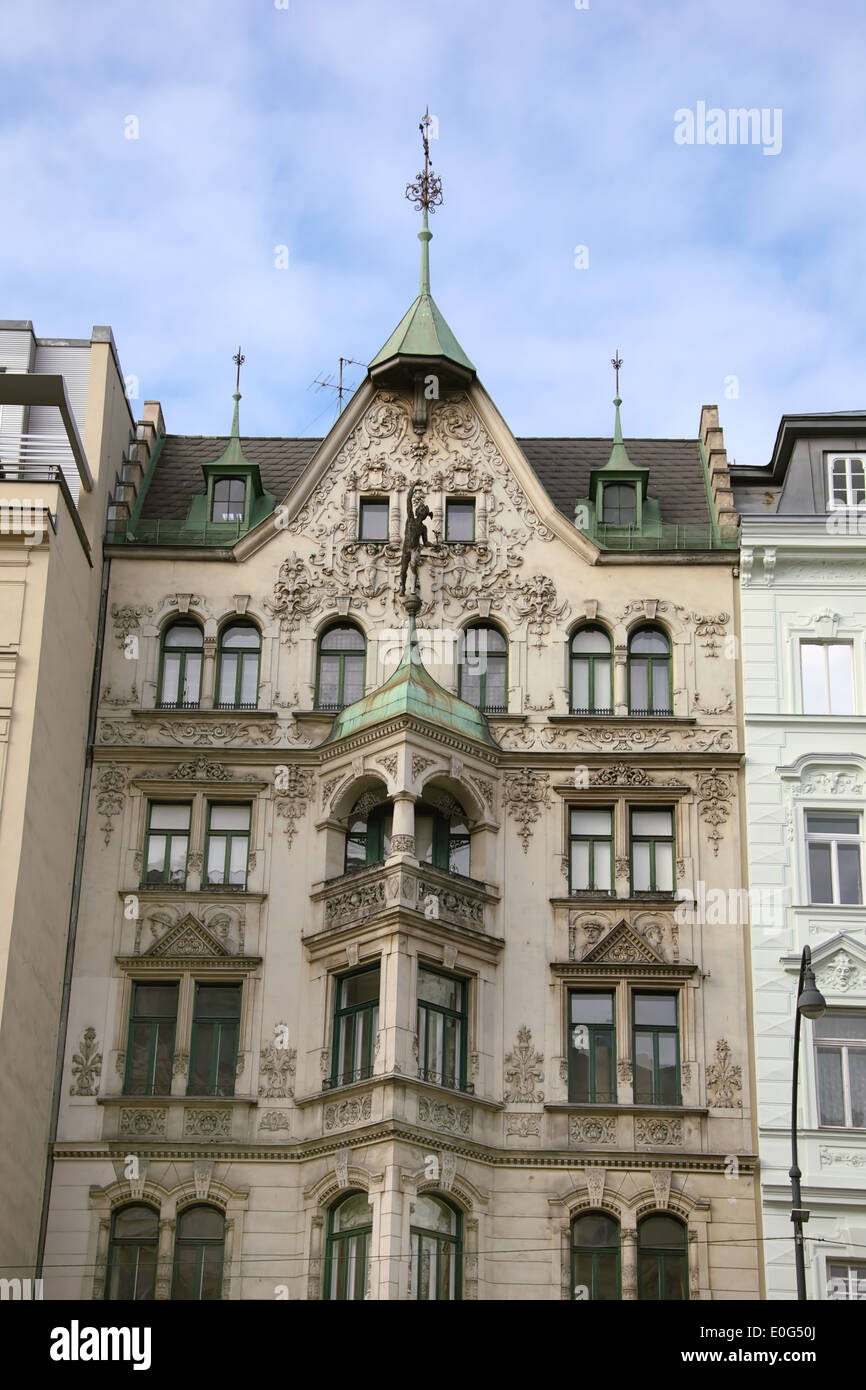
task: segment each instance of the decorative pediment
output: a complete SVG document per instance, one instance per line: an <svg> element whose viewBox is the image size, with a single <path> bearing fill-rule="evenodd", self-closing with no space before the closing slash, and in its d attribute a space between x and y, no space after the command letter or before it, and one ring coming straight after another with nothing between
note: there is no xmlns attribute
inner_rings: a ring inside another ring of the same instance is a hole
<svg viewBox="0 0 866 1390"><path fill-rule="evenodd" d="M145 958L213 957L230 958L231 954L221 942L190 912L170 929L143 954Z"/></svg>
<svg viewBox="0 0 866 1390"><path fill-rule="evenodd" d="M597 965L610 964L639 964L666 965L664 958L655 951L650 944L631 927L625 920L621 920L608 934L601 939L583 959L581 963Z"/></svg>
<svg viewBox="0 0 866 1390"><path fill-rule="evenodd" d="M828 999L866 997L866 947L845 933L837 933L812 952L812 962L818 988Z"/></svg>

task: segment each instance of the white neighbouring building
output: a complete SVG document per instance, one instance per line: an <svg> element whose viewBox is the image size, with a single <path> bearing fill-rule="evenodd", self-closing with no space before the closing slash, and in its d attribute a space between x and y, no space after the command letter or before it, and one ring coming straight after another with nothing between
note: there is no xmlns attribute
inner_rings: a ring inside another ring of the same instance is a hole
<svg viewBox="0 0 866 1390"><path fill-rule="evenodd" d="M863 842L866 795L866 513L866 413L783 416L769 465L731 471L735 500L742 517L742 647L749 863L753 889L785 889L779 925L752 923L755 1035L766 1289L769 1300L796 1296L789 1170L794 1009L801 953L807 944L827 1009L820 1021L803 1021L800 1058L799 1151L804 1206L812 1214L805 1228L807 1297L866 1298L866 919Z"/></svg>

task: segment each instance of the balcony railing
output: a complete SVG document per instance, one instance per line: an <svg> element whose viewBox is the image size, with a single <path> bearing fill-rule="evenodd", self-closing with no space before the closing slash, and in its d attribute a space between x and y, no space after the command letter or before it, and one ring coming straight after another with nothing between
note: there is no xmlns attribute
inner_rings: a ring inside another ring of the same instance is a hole
<svg viewBox="0 0 866 1390"><path fill-rule="evenodd" d="M691 550L736 549L739 543L738 538L720 539L709 525L662 523L648 532L629 526L616 526L604 523L599 523L590 528L583 528L601 547L612 550L640 551L653 550Z"/></svg>
<svg viewBox="0 0 866 1390"><path fill-rule="evenodd" d="M221 523L206 523L200 526L189 526L186 521L175 519L171 520L148 518L132 522L130 518L109 516L105 538L107 543L149 546L179 546L183 547L220 546L232 546L245 530L241 522Z"/></svg>
<svg viewBox="0 0 866 1390"><path fill-rule="evenodd" d="M16 479L43 473L46 469L60 468L68 479L78 480L78 473L72 449L65 434L37 434L0 431L0 476L4 480ZM37 480L47 481L51 479L41 478Z"/></svg>

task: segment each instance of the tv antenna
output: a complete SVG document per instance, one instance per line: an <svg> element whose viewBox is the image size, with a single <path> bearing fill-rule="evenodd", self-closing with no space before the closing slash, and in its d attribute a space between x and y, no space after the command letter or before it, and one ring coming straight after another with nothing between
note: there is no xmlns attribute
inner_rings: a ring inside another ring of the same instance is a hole
<svg viewBox="0 0 866 1390"><path fill-rule="evenodd" d="M344 365L367 365L355 359L346 358L340 355L339 360L338 382L334 382L332 375L322 378L316 378L311 385L315 385L319 391L326 389L335 391L338 396L338 414L342 413L344 394L349 394L351 388L343 385Z"/></svg>

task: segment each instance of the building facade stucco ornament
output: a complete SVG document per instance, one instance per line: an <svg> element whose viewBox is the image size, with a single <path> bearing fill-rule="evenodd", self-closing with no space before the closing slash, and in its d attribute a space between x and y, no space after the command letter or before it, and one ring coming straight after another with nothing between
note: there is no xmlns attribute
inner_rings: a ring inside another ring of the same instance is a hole
<svg viewBox="0 0 866 1390"><path fill-rule="evenodd" d="M731 1049L726 1039L722 1037L716 1044L714 1061L708 1065L706 1071L708 1102L712 1108L741 1108L742 1067L731 1063Z"/></svg>
<svg viewBox="0 0 866 1390"><path fill-rule="evenodd" d="M96 1040L96 1033L94 1027L86 1027L82 1034L78 1052L73 1054L71 1068L73 1080L69 1093L74 1096L94 1096L98 1094L98 1084L101 1073L102 1055Z"/></svg>
<svg viewBox="0 0 866 1390"><path fill-rule="evenodd" d="M827 962L822 964L816 972L816 981L820 990L826 994L866 994L866 973L845 950L840 950Z"/></svg>
<svg viewBox="0 0 866 1390"><path fill-rule="evenodd" d="M289 767L282 794L275 798L275 813L286 822L284 829L288 844L291 846L296 835L297 823L306 813L309 800L314 796L314 774L309 770L296 767Z"/></svg>
<svg viewBox="0 0 866 1390"><path fill-rule="evenodd" d="M97 813L105 818L100 828L103 832L105 845L109 845L113 829L113 817L122 813L127 782L128 768L115 765L109 765L101 769L96 786L96 805Z"/></svg>
<svg viewBox="0 0 866 1390"><path fill-rule="evenodd" d="M519 1028L515 1047L505 1056L505 1087L504 1098L507 1103L542 1102L544 1098L544 1091L536 1087L544 1082L544 1054L536 1050L532 1043L532 1033L528 1026L524 1025Z"/></svg>
<svg viewBox="0 0 866 1390"><path fill-rule="evenodd" d="M519 824L518 835L521 841L524 853L528 852L529 841L533 833L533 829L541 814L541 808L550 806L548 774L542 772L523 769L507 776L504 787L505 802L509 815Z"/></svg>
<svg viewBox="0 0 866 1390"><path fill-rule="evenodd" d="M721 829L727 822L731 809L734 791L731 779L713 769L709 774L697 777L697 798L699 818L710 826L707 836L713 848L714 856L718 856L719 848L722 838Z"/></svg>

